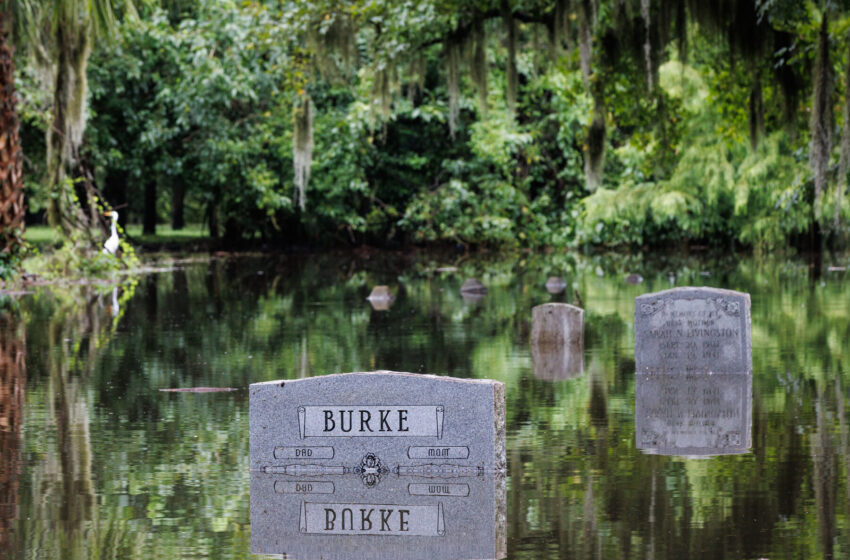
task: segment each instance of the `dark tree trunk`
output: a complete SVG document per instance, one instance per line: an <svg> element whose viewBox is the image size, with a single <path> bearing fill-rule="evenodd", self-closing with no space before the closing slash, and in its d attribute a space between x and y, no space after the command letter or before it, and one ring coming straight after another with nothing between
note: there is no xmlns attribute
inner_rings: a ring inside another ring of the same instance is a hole
<svg viewBox="0 0 850 560"><path fill-rule="evenodd" d="M171 222L173 230L179 230L183 229L185 225L184 216L185 185L181 182L172 186L172 209Z"/></svg>
<svg viewBox="0 0 850 560"><path fill-rule="evenodd" d="M150 179L145 183L144 202L143 225L143 234L150 234L152 235L156 233L156 227L157 217L156 212L157 190L156 179Z"/></svg>
<svg viewBox="0 0 850 560"><path fill-rule="evenodd" d="M130 208L127 207L127 191L129 174L128 171L120 169L112 169L107 172L103 191L106 200L113 208L117 208L119 213L119 224L122 228L126 228Z"/></svg>
<svg viewBox="0 0 850 560"><path fill-rule="evenodd" d="M216 239L219 237L219 226L217 214L216 201L210 201L208 205L208 210L207 210L209 225L209 232L211 238Z"/></svg>
<svg viewBox="0 0 850 560"><path fill-rule="evenodd" d="M19 139L19 122L16 104L16 95L14 85L14 68L12 52L6 42L6 35L2 32L4 15L0 12L0 128L0 139L2 143L0 150L0 251L4 255L16 256L22 252L25 210L22 174L22 152Z"/></svg>

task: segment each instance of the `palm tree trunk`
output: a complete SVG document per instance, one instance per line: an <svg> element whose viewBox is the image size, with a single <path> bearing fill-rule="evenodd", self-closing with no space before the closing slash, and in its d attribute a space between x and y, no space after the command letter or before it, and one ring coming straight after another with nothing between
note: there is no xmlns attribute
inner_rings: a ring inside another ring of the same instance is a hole
<svg viewBox="0 0 850 560"><path fill-rule="evenodd" d="M0 127L0 202L0 251L5 258L19 256L23 248L23 237L25 212L22 173L22 152L19 139L19 122L16 105L16 94L14 84L14 64L11 49L6 42L6 34L2 32L5 13L0 13Z"/></svg>

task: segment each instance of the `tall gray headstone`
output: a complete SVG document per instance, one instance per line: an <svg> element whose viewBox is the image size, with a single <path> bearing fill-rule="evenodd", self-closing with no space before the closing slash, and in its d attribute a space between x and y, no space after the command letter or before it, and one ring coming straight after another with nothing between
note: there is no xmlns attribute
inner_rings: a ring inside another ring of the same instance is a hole
<svg viewBox="0 0 850 560"><path fill-rule="evenodd" d="M635 359L636 363L635 424L637 447L647 453L693 456L745 453L751 448L752 400L752 355L749 294L724 289L684 287L640 296L635 300Z"/></svg>
<svg viewBox="0 0 850 560"><path fill-rule="evenodd" d="M637 373L710 373L752 374L750 319L750 294L723 289L683 287L640 296L635 299L635 356Z"/></svg>
<svg viewBox="0 0 850 560"><path fill-rule="evenodd" d="M304 379L251 384L250 391L250 443L252 552L292 554L295 558L503 558L505 545L505 396L503 383L489 380L474 380L381 371L330 375Z"/></svg>

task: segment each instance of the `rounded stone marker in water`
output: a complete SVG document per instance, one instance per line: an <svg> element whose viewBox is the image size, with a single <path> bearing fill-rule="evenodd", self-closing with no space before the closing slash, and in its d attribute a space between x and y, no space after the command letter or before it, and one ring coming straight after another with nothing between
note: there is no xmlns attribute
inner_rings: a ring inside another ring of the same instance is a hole
<svg viewBox="0 0 850 560"><path fill-rule="evenodd" d="M477 279L475 278L470 278L465 281L460 290L462 294L475 294L482 295L487 294L488 290L486 286Z"/></svg>
<svg viewBox="0 0 850 560"><path fill-rule="evenodd" d="M380 285L379 286L375 286L370 294L367 298L374 310L383 311L388 310L395 298L387 285Z"/></svg>
<svg viewBox="0 0 850 560"><path fill-rule="evenodd" d="M533 364L533 372L536 377L550 381L568 379L582 375L584 368L584 310L573 305L562 303L548 303L533 308L531 341Z"/></svg>
<svg viewBox="0 0 850 560"><path fill-rule="evenodd" d="M553 276L554 277L549 277L545 285L548 292L552 294L556 294L560 293L564 291L566 287L566 282L562 278Z"/></svg>
<svg viewBox="0 0 850 560"><path fill-rule="evenodd" d="M532 345L583 345L584 323L584 310L573 305L562 303L548 303L532 308L532 328L531 339Z"/></svg>

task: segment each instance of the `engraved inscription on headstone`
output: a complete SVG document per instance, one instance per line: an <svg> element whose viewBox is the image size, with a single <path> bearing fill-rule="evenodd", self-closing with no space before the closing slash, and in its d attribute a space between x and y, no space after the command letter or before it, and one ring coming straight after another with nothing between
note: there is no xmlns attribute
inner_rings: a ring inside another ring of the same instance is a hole
<svg viewBox="0 0 850 560"><path fill-rule="evenodd" d="M359 468L364 457L372 457L384 469L424 468L430 464L468 467L490 471L504 469L504 385L498 381L459 379L427 375L384 372L336 374L305 379L252 384L250 388L250 470L283 473L347 473Z"/></svg>
<svg viewBox="0 0 850 560"><path fill-rule="evenodd" d="M747 374L752 372L750 322L750 299L748 294L722 289L685 287L640 296L635 299L635 356L637 373L716 373Z"/></svg>
<svg viewBox="0 0 850 560"><path fill-rule="evenodd" d="M532 308L532 319L531 346L533 362L533 370L535 377L551 381L568 379L581 375L584 370L584 310L573 305L561 303L549 303Z"/></svg>
<svg viewBox="0 0 850 560"><path fill-rule="evenodd" d="M635 426L637 447L647 453L670 455L713 455L746 453L751 446L752 404L752 376L737 374L687 374L638 374L636 378L635 399Z"/></svg>

